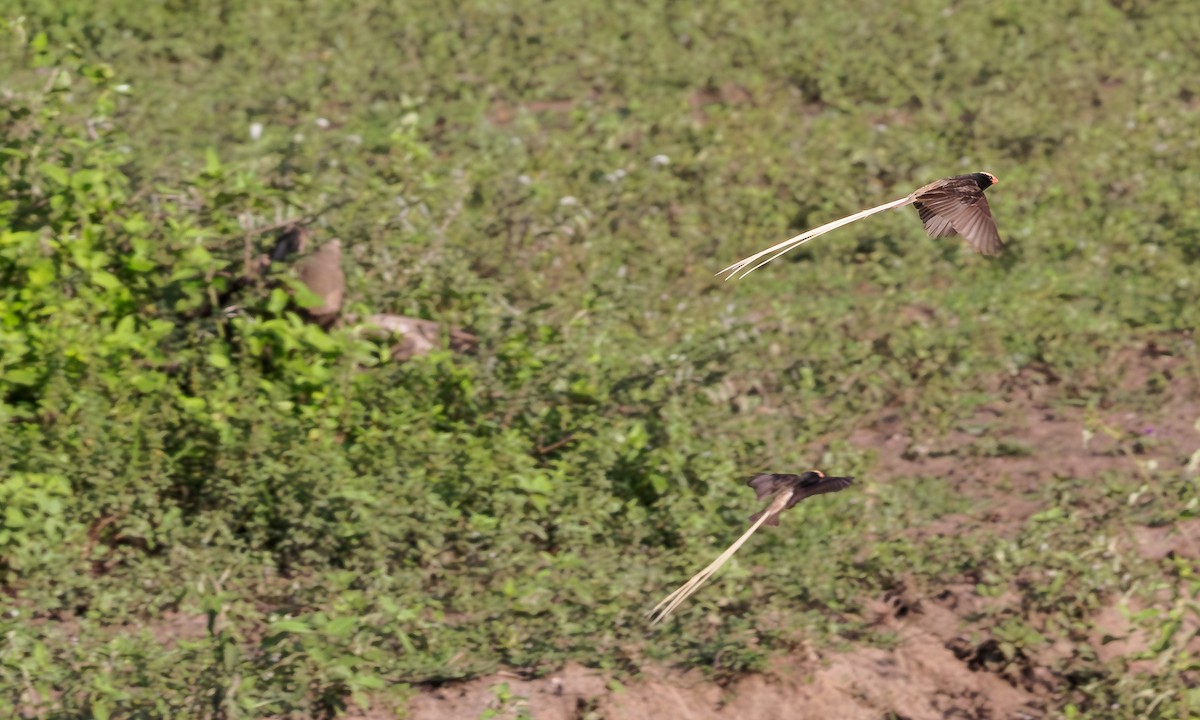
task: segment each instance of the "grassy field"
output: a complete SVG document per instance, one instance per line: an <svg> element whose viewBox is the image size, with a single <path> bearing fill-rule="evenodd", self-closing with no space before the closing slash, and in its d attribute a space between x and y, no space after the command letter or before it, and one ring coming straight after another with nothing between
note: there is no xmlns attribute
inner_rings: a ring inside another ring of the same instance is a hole
<svg viewBox="0 0 1200 720"><path fill-rule="evenodd" d="M1200 453L1200 358L1192 334L1200 318L1200 4L1183 0L822 2L319 2L0 0L0 717L404 717L430 690L472 680L492 689L488 706L457 717L649 717L614 704L660 672L736 689L789 666L810 680L854 657L859 693L838 679L844 717L1200 718ZM343 244L349 314L398 313L468 330L479 339L471 354L442 349L401 363L345 322L327 331L305 322L287 270L241 284L242 269L292 220ZM970 253L958 239L929 241L912 210L884 214L832 234L736 283L712 275L730 262L806 228L900 196L939 177L983 169L1001 178L988 195L1008 252L994 261ZM754 472L816 468L858 478L851 490L806 502L752 542L662 630L650 631L641 615L735 538L757 507L741 481ZM499 679L513 672L526 687L567 667L585 667L608 683L562 716ZM920 697L880 694L872 663L898 657L915 661Z"/></svg>

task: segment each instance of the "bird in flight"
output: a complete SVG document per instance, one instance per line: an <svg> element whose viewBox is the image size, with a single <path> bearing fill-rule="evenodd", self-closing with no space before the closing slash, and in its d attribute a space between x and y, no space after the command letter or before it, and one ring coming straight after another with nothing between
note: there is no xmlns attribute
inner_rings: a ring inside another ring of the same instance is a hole
<svg viewBox="0 0 1200 720"><path fill-rule="evenodd" d="M998 179L990 173L979 172L945 178L921 187L906 197L836 220L779 243L733 264L716 274L728 273L726 280L739 275L743 278L763 265L816 237L874 214L909 205L914 206L929 236L936 239L957 234L962 236L973 249L986 256L997 256L1004 249L983 190L998 183Z"/></svg>
<svg viewBox="0 0 1200 720"><path fill-rule="evenodd" d="M853 477L828 477L819 471L813 470L800 475L768 473L757 475L747 481L759 501L773 495L774 499L768 507L749 518L753 523L748 530L712 563L657 604L647 615L653 625L662 622L685 600L693 594L724 564L728 561L756 530L763 525L778 526L780 513L795 506L800 501L811 496L843 490L851 485Z"/></svg>

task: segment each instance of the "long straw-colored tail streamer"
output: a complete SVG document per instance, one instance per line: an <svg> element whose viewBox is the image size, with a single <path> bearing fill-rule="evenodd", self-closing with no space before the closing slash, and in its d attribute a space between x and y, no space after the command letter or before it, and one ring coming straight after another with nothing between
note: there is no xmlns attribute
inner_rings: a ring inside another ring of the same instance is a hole
<svg viewBox="0 0 1200 720"><path fill-rule="evenodd" d="M911 204L914 199L910 196L863 211L826 224L781 242L731 265L720 271L716 275L727 273L726 281L740 274L740 278L744 278L755 270L812 239L871 215L891 209ZM767 255L772 255L746 270L745 267Z"/></svg>
<svg viewBox="0 0 1200 720"><path fill-rule="evenodd" d="M789 489L780 493L758 520L735 542L709 565L661 601L645 615L651 620L651 626L656 625L664 620L685 600L693 594L724 564L728 561L756 530L771 517L783 510L793 494L793 490Z"/></svg>

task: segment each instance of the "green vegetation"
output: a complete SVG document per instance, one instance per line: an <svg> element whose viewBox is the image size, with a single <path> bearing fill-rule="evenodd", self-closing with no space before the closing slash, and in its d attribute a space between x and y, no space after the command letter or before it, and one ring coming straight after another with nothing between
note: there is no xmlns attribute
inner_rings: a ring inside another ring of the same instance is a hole
<svg viewBox="0 0 1200 720"><path fill-rule="evenodd" d="M915 446L939 441L1029 372L1055 378L1054 403L1065 409L1155 408L1198 388L1200 217L1200 3L864 1L842 10L829 3L479 3L0 0L0 542L0 717L329 716L352 706L403 707L415 683L481 676L503 665L541 672L569 659L627 674L655 661L735 676L799 646L889 642L865 620L864 604L905 580L929 587L967 580L1002 608L982 620L1010 674L1058 640L1083 648L1062 661L1056 704L1067 717L1185 717L1199 713L1196 558L1141 559L1120 537L1195 516L1197 486L1181 464L1050 480L1032 498L1041 510L1008 535L980 524L940 538L908 533L951 513L974 513L973 500L936 475L876 478L877 452L848 442L850 432L895 413ZM439 351L398 364L380 342L304 323L286 271L237 287L246 260L270 249L274 226L307 217L316 236L343 238L351 313L395 312L470 329L481 341L473 355ZM913 213L887 213L829 236L740 282L724 284L711 273L768 243L951 174L981 169L1001 177L990 203L1010 252L991 263L950 242L925 240ZM737 535L754 508L739 480L757 469L800 470L814 466L860 478L853 490L799 506L782 532L762 533L660 633L649 633L640 615ZM1152 641L1145 656L1103 661L1085 648L1091 613L1119 597ZM1173 376L1121 383L1121 354L1152 340L1182 360ZM1036 450L986 429L974 456L1025 459Z"/></svg>

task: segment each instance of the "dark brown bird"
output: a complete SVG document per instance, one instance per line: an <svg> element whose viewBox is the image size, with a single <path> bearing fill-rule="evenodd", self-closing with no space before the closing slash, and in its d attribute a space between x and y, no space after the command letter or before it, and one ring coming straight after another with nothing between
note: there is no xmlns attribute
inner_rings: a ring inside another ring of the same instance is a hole
<svg viewBox="0 0 1200 720"><path fill-rule="evenodd" d="M999 182L991 173L977 172L942 179L924 186L905 197L826 224L779 243L733 264L716 274L730 273L726 279L736 276L744 277L763 265L816 237L869 216L887 210L913 204L928 234L934 239L960 234L974 250L986 256L997 256L1003 247L983 191Z"/></svg>
<svg viewBox="0 0 1200 720"><path fill-rule="evenodd" d="M771 473L758 474L746 483L754 490L759 501L788 489L793 493L782 510L769 515L763 524L770 526L778 526L780 514L784 511L790 509L802 500L815 495L840 491L852 485L852 477L827 477L823 473L813 470L800 475ZM768 513L769 508L750 516L750 521L755 522Z"/></svg>
<svg viewBox="0 0 1200 720"><path fill-rule="evenodd" d="M853 477L828 477L819 471L813 470L800 475L790 474L758 474L746 482L753 488L759 501L774 494L774 499L767 508L751 516L753 523L747 531L714 561L661 601L647 615L653 625L662 622L685 600L693 594L724 564L728 561L758 528L765 524L775 526L779 525L779 515L805 498L820 494L840 491L851 486Z"/></svg>

